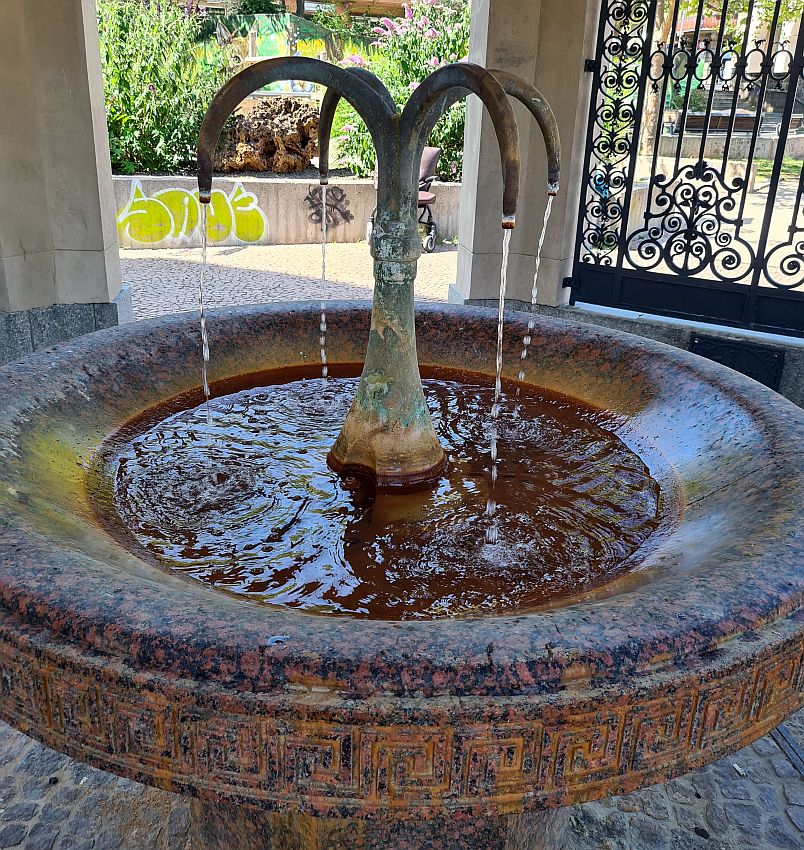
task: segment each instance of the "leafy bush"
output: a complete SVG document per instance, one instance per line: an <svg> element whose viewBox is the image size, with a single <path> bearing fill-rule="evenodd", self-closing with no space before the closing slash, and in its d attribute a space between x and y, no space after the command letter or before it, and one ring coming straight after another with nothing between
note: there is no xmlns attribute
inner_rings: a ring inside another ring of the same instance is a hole
<svg viewBox="0 0 804 850"><path fill-rule="evenodd" d="M286 11L285 3L277 0L227 0L224 9L224 14L229 15L272 14L282 13Z"/></svg>
<svg viewBox="0 0 804 850"><path fill-rule="evenodd" d="M705 112L708 104L709 92L696 87L691 90L687 108L688 112ZM685 93L685 89L681 85L679 91L672 89L670 94L669 103L670 108L680 110L684 107Z"/></svg>
<svg viewBox="0 0 804 850"><path fill-rule="evenodd" d="M346 39L374 41L373 27L377 24L375 19L364 15L347 16L331 8L320 7L313 12L312 18L315 23L336 35Z"/></svg>
<svg viewBox="0 0 804 850"><path fill-rule="evenodd" d="M418 84L430 73L441 66L464 58L468 51L470 10L468 4L462 0L416 0L411 7L406 4L404 17L393 20L382 18L375 30L378 52L366 58L359 56L346 57L345 63L365 66L383 80L397 104L402 107ZM463 141L466 105L462 101L452 107L434 128L429 144L442 148L437 175L443 180L460 180L462 173ZM346 158L352 171L359 176L369 176L375 167L374 149L367 128L348 105L343 104L340 108L336 125L343 134L339 140L339 154Z"/></svg>
<svg viewBox="0 0 804 850"><path fill-rule="evenodd" d="M199 43L204 19L191 2L181 6L169 0L98 0L98 20L112 168L123 173L185 170L194 166L198 132L205 112L213 96L227 76L227 55L213 44L206 47Z"/></svg>

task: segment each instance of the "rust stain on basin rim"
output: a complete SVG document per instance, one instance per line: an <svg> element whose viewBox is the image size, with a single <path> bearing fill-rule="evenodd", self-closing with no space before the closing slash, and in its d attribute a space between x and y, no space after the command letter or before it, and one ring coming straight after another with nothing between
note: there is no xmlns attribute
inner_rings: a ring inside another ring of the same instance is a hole
<svg viewBox="0 0 804 850"><path fill-rule="evenodd" d="M196 394L199 341L195 316L169 317L94 334L0 370L0 713L8 722L86 761L163 787L268 806L298 805L318 814L426 813L443 810L500 811L573 802L625 791L686 771L746 744L804 703L802 509L804 502L804 412L752 381L684 352L619 333L554 320L538 319L525 379L620 414L621 436L649 462L669 499L677 491L682 516L648 553L635 578L569 604L523 615L472 620L391 623L336 619L250 604L162 572L119 547L94 523L84 478L104 437L143 409L184 393ZM319 313L314 304L219 310L210 319L214 379L316 362ZM496 328L492 311L422 306L416 319L421 363L491 372ZM328 313L328 354L334 363L360 361L369 325L368 304L340 304ZM509 315L505 363L515 378L528 317Z"/></svg>

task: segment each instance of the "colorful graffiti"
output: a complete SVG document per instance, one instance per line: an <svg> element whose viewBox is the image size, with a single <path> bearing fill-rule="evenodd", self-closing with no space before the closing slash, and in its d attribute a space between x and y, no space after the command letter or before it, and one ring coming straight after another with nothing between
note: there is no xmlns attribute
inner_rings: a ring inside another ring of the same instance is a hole
<svg viewBox="0 0 804 850"><path fill-rule="evenodd" d="M198 240L201 216L197 190L190 191L179 188L162 189L149 196L144 192L141 181L134 179L129 200L119 212L117 218L118 232L122 243L132 242L154 246L166 243L192 244ZM238 181L229 194L217 189L213 190L207 213L206 232L209 243L232 243L253 244L263 240L267 232L267 219L257 202L257 198Z"/></svg>
<svg viewBox="0 0 804 850"><path fill-rule="evenodd" d="M286 13L270 15L229 15L216 18L216 32L215 37L219 44L229 44L237 64L246 65L262 59L283 56L302 56L324 59L331 62L339 62L347 52L365 55L375 50L368 41L345 39L309 20ZM304 81L281 81L264 88L264 92L299 95L311 94L316 87L312 84Z"/></svg>

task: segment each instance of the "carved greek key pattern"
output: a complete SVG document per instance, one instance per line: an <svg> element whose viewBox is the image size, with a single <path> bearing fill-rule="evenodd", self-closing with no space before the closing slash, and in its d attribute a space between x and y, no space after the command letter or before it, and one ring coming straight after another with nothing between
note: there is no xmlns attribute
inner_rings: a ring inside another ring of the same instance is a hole
<svg viewBox="0 0 804 850"><path fill-rule="evenodd" d="M8 644L0 642L0 712L4 718L59 748L60 744L118 772L155 778L168 774L181 786L235 791L240 798L256 800L306 799L330 805L407 808L516 802L542 794L567 801L583 799L632 779L632 787L673 774L673 765L695 766L740 746L768 730L804 702L804 650L800 639L776 655L760 656L751 667L733 670L704 685L683 690L673 689L645 701L557 717L552 723L536 718L488 725L422 726L371 726L231 713L194 704L189 694L178 700L155 689L101 686L92 671L61 670Z"/></svg>

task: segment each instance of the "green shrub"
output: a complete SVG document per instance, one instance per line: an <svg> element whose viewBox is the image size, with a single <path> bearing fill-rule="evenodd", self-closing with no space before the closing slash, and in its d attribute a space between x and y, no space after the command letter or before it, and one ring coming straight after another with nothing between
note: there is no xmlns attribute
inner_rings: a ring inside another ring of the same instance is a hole
<svg viewBox="0 0 804 850"><path fill-rule="evenodd" d="M374 34L372 29L376 24L376 19L363 15L348 16L338 12L333 8L318 8L313 12L312 19L315 23L344 39L374 41Z"/></svg>
<svg viewBox="0 0 804 850"><path fill-rule="evenodd" d="M165 0L98 0L99 33L112 167L122 173L187 170L194 166L198 132L205 112L213 96L227 76L227 54L213 43L205 46L199 41L204 19L194 9L193 4L181 5Z"/></svg>
<svg viewBox="0 0 804 850"><path fill-rule="evenodd" d="M377 37L378 53L367 58L357 56L347 57L344 64L352 63L366 66L384 82L400 109L421 81L438 67L464 58L468 52L470 5L462 0L417 0L410 6L406 5L404 17L393 20L383 17L373 31ZM444 180L460 180L462 174L463 140L465 117L465 106L463 100L450 109L433 130L428 144L442 148L437 175ZM343 134L339 140L339 152L354 173L363 177L371 174L375 165L374 151L368 130L351 108L344 104L339 109L336 125Z"/></svg>
<svg viewBox="0 0 804 850"><path fill-rule="evenodd" d="M276 0L227 0L224 10L225 15L274 14L284 13L286 11L285 4Z"/></svg>
<svg viewBox="0 0 804 850"><path fill-rule="evenodd" d="M709 92L696 87L691 90L687 110L689 112L705 112L708 104ZM685 92L683 85L679 91L671 90L669 108L681 110L684 106Z"/></svg>

